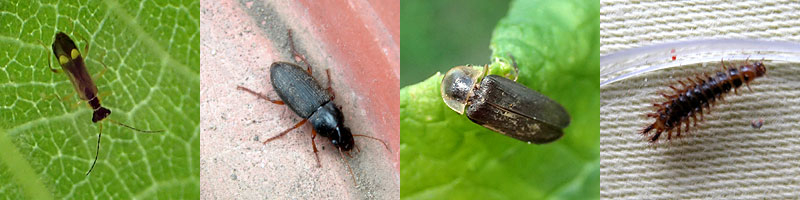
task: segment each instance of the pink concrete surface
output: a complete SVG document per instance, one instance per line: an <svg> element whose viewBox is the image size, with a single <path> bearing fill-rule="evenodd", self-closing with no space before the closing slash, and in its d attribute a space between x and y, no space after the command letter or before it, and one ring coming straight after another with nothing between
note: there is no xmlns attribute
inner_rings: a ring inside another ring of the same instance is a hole
<svg viewBox="0 0 800 200"><path fill-rule="evenodd" d="M284 1L280 0L252 1L201 1L201 181L200 186L202 199L285 199L398 199L399 194L399 1L344 0L340 1ZM317 167L311 144L311 127L306 125L275 141L262 145L264 140L290 127L301 120L288 107L272 104L235 89L238 84L277 98L269 81L269 64L278 61L293 61L289 54L286 33L287 28L294 31L296 45L312 63L313 76L324 85L328 83L324 71L330 70L336 104L342 107L346 120L345 124L355 133L368 135L383 139L389 143L391 152L385 149L382 144L368 139L356 138L356 143L362 151L352 151L353 158L347 157L343 160L327 138L316 138L321 167ZM349 163L357 180L353 181L345 163Z"/></svg>

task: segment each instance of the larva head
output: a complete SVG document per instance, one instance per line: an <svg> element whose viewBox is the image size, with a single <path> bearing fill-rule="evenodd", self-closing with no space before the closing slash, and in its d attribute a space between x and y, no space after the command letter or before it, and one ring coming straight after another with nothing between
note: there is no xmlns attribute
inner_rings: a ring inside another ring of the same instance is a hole
<svg viewBox="0 0 800 200"><path fill-rule="evenodd" d="M766 70L765 66L762 61L758 61L754 63L755 73L756 71L756 77L760 77L766 74Z"/></svg>

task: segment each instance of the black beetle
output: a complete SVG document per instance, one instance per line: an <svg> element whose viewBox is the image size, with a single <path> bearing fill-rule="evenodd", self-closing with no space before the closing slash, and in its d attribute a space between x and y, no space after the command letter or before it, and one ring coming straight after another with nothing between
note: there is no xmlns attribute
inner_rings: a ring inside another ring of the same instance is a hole
<svg viewBox="0 0 800 200"><path fill-rule="evenodd" d="M526 142L540 144L552 142L560 138L563 134L562 130L570 124L570 116L561 105L547 97L516 82L501 76L493 75L488 75L488 65L485 65L482 70L478 67L466 66L458 66L451 69L445 74L441 84L441 94L444 101L450 108L460 114L464 114L465 108L467 117L475 123L502 134ZM512 55L512 64L518 75L518 69Z"/></svg>
<svg viewBox="0 0 800 200"><path fill-rule="evenodd" d="M241 86L237 86L237 89L245 91L270 102L281 105L288 105L292 111L304 119L292 127L270 138L262 143L265 144L281 137L304 124L309 120L312 125L312 146L314 151L318 166L321 166L318 156L318 152L314 140L317 134L329 138L331 142L339 151L341 156L344 157L343 152L349 156L349 151L356 147L354 141L353 137L358 136L373 139L382 142L389 149L388 144L381 140L370 136L358 134L352 134L349 128L344 125L344 117L341 111L333 102L335 96L331 87L330 74L328 70L325 71L328 79L328 86L325 90L311 75L311 67L302 55L296 51L292 36L291 29L288 32L288 38L290 45L290 50L293 56L298 58L308 67L305 70L295 64L287 62L275 62L270 67L270 80L274 89L278 94L281 100L273 100L262 94ZM348 163L348 168L352 176L352 171Z"/></svg>

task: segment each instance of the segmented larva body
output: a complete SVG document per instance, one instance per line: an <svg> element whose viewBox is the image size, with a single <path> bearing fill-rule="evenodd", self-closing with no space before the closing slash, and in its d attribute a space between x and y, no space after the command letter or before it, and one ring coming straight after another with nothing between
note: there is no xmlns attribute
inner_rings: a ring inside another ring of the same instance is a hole
<svg viewBox="0 0 800 200"><path fill-rule="evenodd" d="M722 100L724 95L732 89L737 93L737 88L744 84L750 89L749 84L753 79L763 76L767 71L762 61L751 63L745 60L745 64L737 67L727 68L723 61L722 66L724 70L710 76L704 74L703 76L697 75L693 78L687 78L686 82L682 81L677 81L683 87L679 89L673 86L669 87L676 93L672 94L659 93L668 100L659 104L653 104L656 108L656 112L647 114L647 117L656 118L655 122L643 129L640 134L647 135L652 131L656 132L648 140L653 143L657 141L662 132L668 132L667 139L671 141L673 129L677 129L677 137L681 136L681 125L685 124L685 131L689 130L691 119L695 121L693 123L696 127L698 120L696 116L699 113L701 122L703 119L703 109L708 110L718 99Z"/></svg>

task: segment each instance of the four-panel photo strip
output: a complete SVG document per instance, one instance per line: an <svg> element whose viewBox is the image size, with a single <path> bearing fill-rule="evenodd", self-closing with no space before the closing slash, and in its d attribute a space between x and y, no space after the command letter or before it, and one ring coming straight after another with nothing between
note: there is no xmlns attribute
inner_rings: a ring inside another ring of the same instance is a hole
<svg viewBox="0 0 800 200"><path fill-rule="evenodd" d="M550 199L800 199L800 2L792 0L700 0L678 1L584 0L189 0L75 0L0 1L0 72L0 199Z"/></svg>

